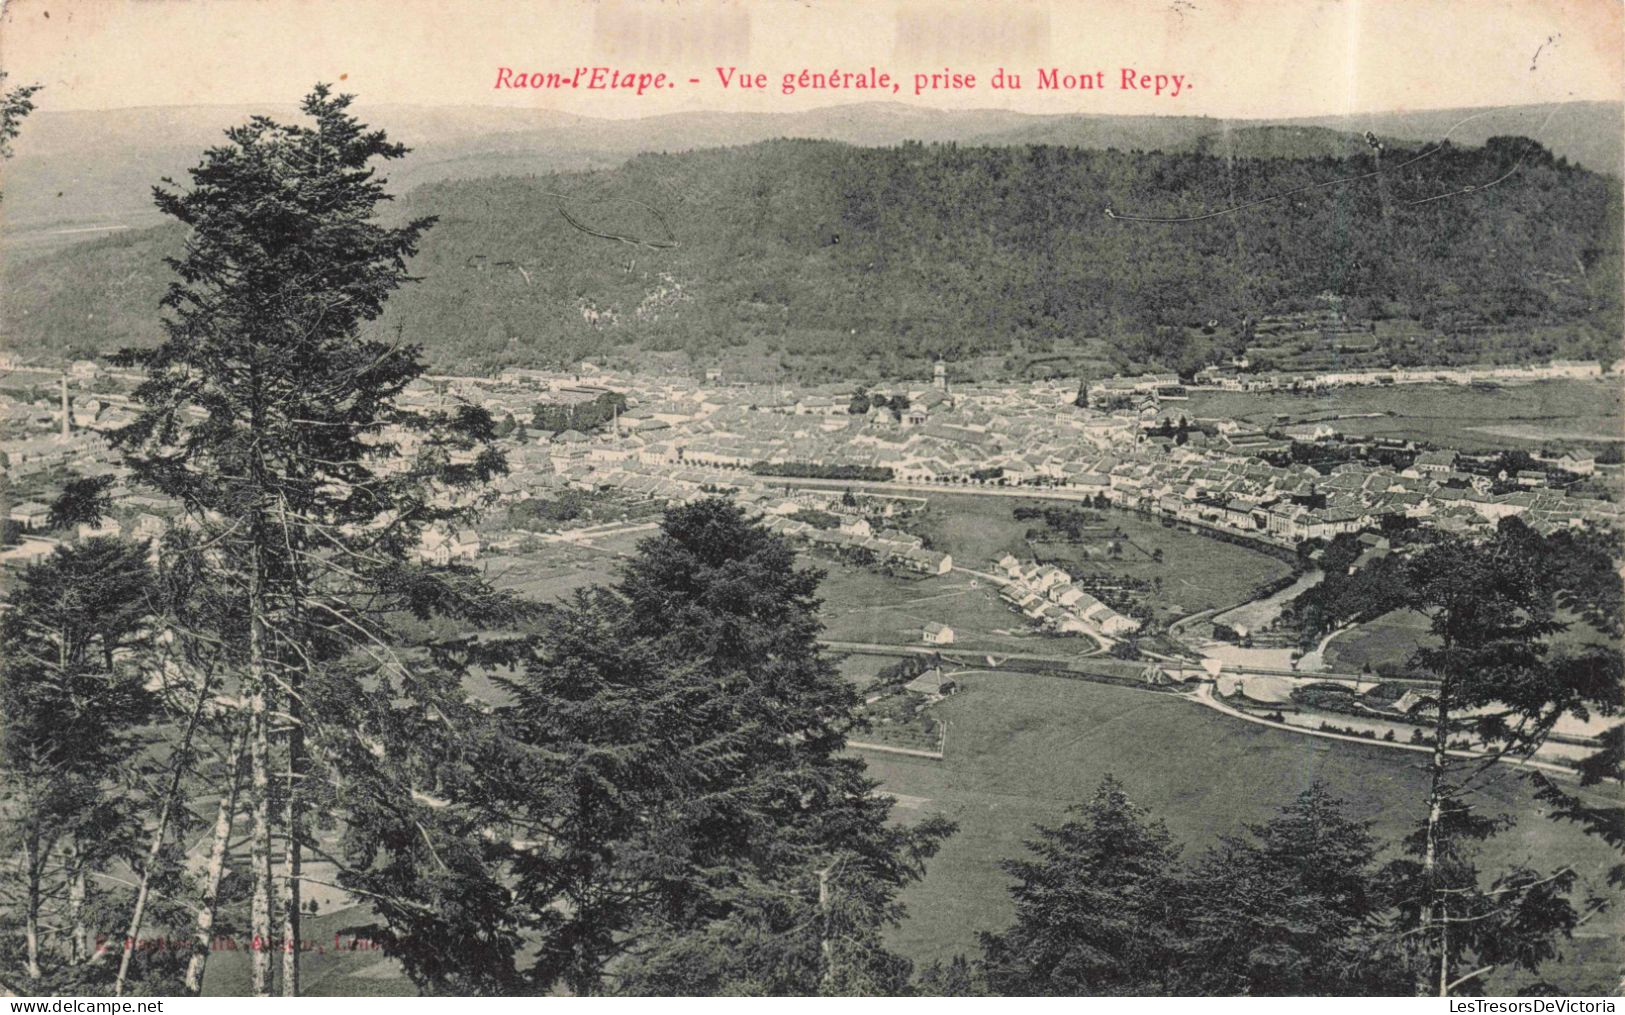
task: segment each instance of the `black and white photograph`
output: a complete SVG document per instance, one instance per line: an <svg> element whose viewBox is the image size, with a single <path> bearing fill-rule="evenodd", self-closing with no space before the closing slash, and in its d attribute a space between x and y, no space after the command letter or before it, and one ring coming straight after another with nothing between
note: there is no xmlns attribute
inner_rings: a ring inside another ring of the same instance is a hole
<svg viewBox="0 0 1625 1015"><path fill-rule="evenodd" d="M668 998L1105 999L1402 998L1527 1000L1448 1011L1611 1012L1625 988L1625 197L1625 0L6 0L0 4L0 989L10 1012L235 1012L239 998Z"/></svg>

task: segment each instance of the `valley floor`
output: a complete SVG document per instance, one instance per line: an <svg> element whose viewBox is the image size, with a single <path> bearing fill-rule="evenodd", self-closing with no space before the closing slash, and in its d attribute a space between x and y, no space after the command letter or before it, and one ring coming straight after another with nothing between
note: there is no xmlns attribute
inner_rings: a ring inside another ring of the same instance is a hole
<svg viewBox="0 0 1625 1015"><path fill-rule="evenodd" d="M1250 822L1262 821L1316 779L1323 780L1385 839L1398 838L1421 818L1425 773L1419 757L1407 752L1273 730L1207 710L1172 694L1042 675L985 672L957 677L962 689L936 707L948 724L948 748L941 762L866 752L870 773L898 800L897 815L902 821L937 813L959 822L959 831L931 863L925 880L904 893L910 915L892 937L895 945L919 964L977 952L977 933L1007 927L1012 911L999 859L1021 857L1034 824L1060 824L1068 807L1086 800L1106 773L1117 775L1133 798L1165 821L1190 856ZM1519 777L1509 774L1494 781L1480 805L1515 815L1518 823L1492 842L1490 861L1549 863L1553 856L1572 857L1591 888L1600 890L1610 854L1602 843L1541 817ZM1625 916L1617 912L1592 922L1543 977L1577 993L1611 990L1618 973L1593 960L1625 934Z"/></svg>

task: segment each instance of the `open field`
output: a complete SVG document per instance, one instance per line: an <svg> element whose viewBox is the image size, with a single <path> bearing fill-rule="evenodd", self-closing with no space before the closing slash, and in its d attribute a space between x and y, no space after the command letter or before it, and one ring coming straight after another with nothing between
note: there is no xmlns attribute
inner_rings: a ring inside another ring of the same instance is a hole
<svg viewBox="0 0 1625 1015"><path fill-rule="evenodd" d="M1420 614L1407 610L1396 610L1335 636L1327 646L1324 657L1330 668L1344 672L1356 672L1368 665L1374 670L1381 666L1390 666L1398 670L1405 669L1409 656L1428 638L1428 620Z"/></svg>
<svg viewBox="0 0 1625 1015"><path fill-rule="evenodd" d="M1202 610L1233 606L1249 598L1259 585L1288 574L1288 566L1276 558L1256 550L1163 525L1132 512L1102 509L1105 530L1122 529L1122 558L1109 560L1102 552L1107 536L1087 538L1083 544L1037 543L1030 547L1023 536L1030 529L1043 527L1042 520L1017 520L1012 512L1021 506L1056 508L1055 502L1017 500L993 497L931 493L930 512L922 526L937 548L953 553L956 566L985 569L1006 552L1027 560L1039 555L1053 560L1076 576L1114 577L1149 583L1161 579L1161 590L1152 595L1157 616L1166 620ZM1159 563L1151 556L1160 549L1164 559Z"/></svg>
<svg viewBox="0 0 1625 1015"><path fill-rule="evenodd" d="M1335 636L1327 647L1325 660L1331 669L1346 672L1354 672L1369 664L1374 670L1384 664L1403 669L1412 653L1430 639L1427 619L1414 611L1396 610ZM1557 651L1571 650L1586 644L1607 644L1607 636L1569 616L1570 627L1552 637L1551 643Z"/></svg>
<svg viewBox="0 0 1625 1015"><path fill-rule="evenodd" d="M871 774L906 804L895 811L901 821L938 813L959 822L960 830L931 863L925 880L904 893L910 916L893 935L893 944L920 964L975 950L977 932L1005 927L1012 914L1000 858L1021 856L1033 823L1058 824L1067 806L1089 797L1105 772L1117 774L1133 797L1162 817L1190 856L1246 823L1264 820L1315 779L1322 779L1384 838L1396 838L1420 818L1426 775L1413 754L1292 734L1232 720L1171 695L1051 677L1011 673L977 673L957 677L963 690L935 707L949 725L947 758L939 762L870 753L865 755ZM1605 846L1567 827L1538 818L1521 783L1510 777L1494 786L1484 807L1523 815L1518 824L1493 842L1487 868L1525 859L1543 867L1572 861L1594 887L1612 858ZM1578 993L1577 976L1607 976L1608 964L1580 972L1549 966L1547 977ZM1618 912L1586 925L1589 934L1619 934L1625 927ZM1588 989L1607 990L1611 981L1601 979Z"/></svg>
<svg viewBox="0 0 1625 1015"><path fill-rule="evenodd" d="M1035 632L1026 618L1008 608L997 596L998 587L988 580L957 572L924 579L894 577L827 558L802 555L802 562L823 568L827 575L818 592L824 603L821 613L825 626L824 637L834 641L920 646L923 624L935 621L952 627L957 634L953 649L978 648L996 651L1047 652L1062 654L1094 650L1096 644L1089 639L1045 637Z"/></svg>
<svg viewBox="0 0 1625 1015"><path fill-rule="evenodd" d="M1285 415L1291 423L1323 421L1347 434L1408 438L1466 450L1524 448L1549 443L1593 443L1625 439L1618 424L1625 405L1617 382L1568 380L1520 384L1487 389L1458 385L1408 385L1344 388L1324 393L1193 391L1190 400L1178 410L1194 418L1226 417L1264 426Z"/></svg>
<svg viewBox="0 0 1625 1015"><path fill-rule="evenodd" d="M608 552L562 543L549 543L534 551L484 558L480 562L488 578L501 588L512 590L528 598L544 602L557 601L577 589L593 584L606 584L612 581L618 558Z"/></svg>
<svg viewBox="0 0 1625 1015"><path fill-rule="evenodd" d="M301 932L306 945L301 961L301 994L309 996L417 996L417 990L405 976L398 963L385 957L382 950L361 935L360 929L374 918L367 907L355 907L303 918ZM251 991L251 954L246 937L232 936L238 950L216 950L211 953L204 981L204 996L247 996ZM280 975L281 954L273 955L274 974Z"/></svg>
<svg viewBox="0 0 1625 1015"><path fill-rule="evenodd" d="M844 679L860 688L866 687L875 679L880 671L896 662L898 657L857 654L842 656L831 653L827 656L835 660L835 665L837 670Z"/></svg>

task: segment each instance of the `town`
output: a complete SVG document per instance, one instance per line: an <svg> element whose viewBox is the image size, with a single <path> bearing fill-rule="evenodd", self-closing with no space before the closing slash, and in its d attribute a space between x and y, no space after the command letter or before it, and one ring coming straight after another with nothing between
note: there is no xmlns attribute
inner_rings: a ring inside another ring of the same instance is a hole
<svg viewBox="0 0 1625 1015"><path fill-rule="evenodd" d="M609 520L645 517L662 506L726 491L777 532L812 552L918 577L977 571L999 587L1004 603L1045 633L1081 636L1094 649L1110 648L1142 627L1121 587L1081 588L1064 569L1009 555L969 560L883 519L913 513L933 491L1081 504L1135 513L1217 539L1242 541L1286 553L1340 536L1422 525L1461 535L1489 531L1504 517L1518 517L1538 531L1621 526L1619 442L1600 439L1596 451L1567 440L1552 452L1460 451L1418 440L1344 432L1333 422L1296 422L1286 413L1265 426L1192 414L1192 398L1207 392L1276 393L1422 385L1477 390L1478 386L1602 382L1600 364L1560 361L1537 365L1349 371L1314 375L1255 374L1209 367L1186 382L1173 374L1005 385L952 383L950 363L938 362L929 381L866 387L731 384L715 370L705 379L624 374L586 364L568 373L510 368L494 377L424 377L405 389L402 405L423 411L472 404L492 414L508 465L475 527L429 529L418 552L434 563L541 557ZM7 495L6 566L45 558L61 541L109 534L152 539L183 518L164 498L127 488L123 468L102 435L132 419L127 394L131 378L87 360L56 370L10 364L0 389L9 424L3 450ZM117 507L114 515L71 532L46 531L50 502L66 476L110 477ZM410 450L412 433L381 434Z"/></svg>
<svg viewBox="0 0 1625 1015"><path fill-rule="evenodd" d="M221 109L32 117L33 95L72 91L56 77L3 90L0 156L106 121L91 152L133 154L127 184L173 224L90 238L61 206L85 181L23 149L4 197L43 216L35 253L8 267L0 381L0 794L0 992L33 995L1251 996L1602 993L1617 988L1622 596L1625 549L1625 365L1618 348L1618 183L1572 142L1596 110L1520 107L1472 140L1448 122L1340 125L912 110L890 103L788 115L595 118L456 106L371 128L336 84L312 85L289 124L259 113L223 134ZM183 122L169 176L120 132ZM1124 87L1180 96L1212 70L1172 61L1180 75L1124 73ZM487 119L508 128L434 151L415 132L458 138ZM647 53L537 58L654 64Z"/></svg>

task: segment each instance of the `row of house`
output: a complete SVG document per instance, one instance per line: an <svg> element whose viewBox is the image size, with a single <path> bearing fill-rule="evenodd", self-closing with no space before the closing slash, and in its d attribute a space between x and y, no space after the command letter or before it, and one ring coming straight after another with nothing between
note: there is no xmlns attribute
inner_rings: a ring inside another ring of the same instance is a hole
<svg viewBox="0 0 1625 1015"><path fill-rule="evenodd" d="M1007 554L995 564L995 569L1006 581L1000 592L1001 598L1030 618L1061 632L1102 633L1115 638L1131 634L1141 626L1139 621L1119 613L1076 585L1068 572L1053 566L1021 561Z"/></svg>

